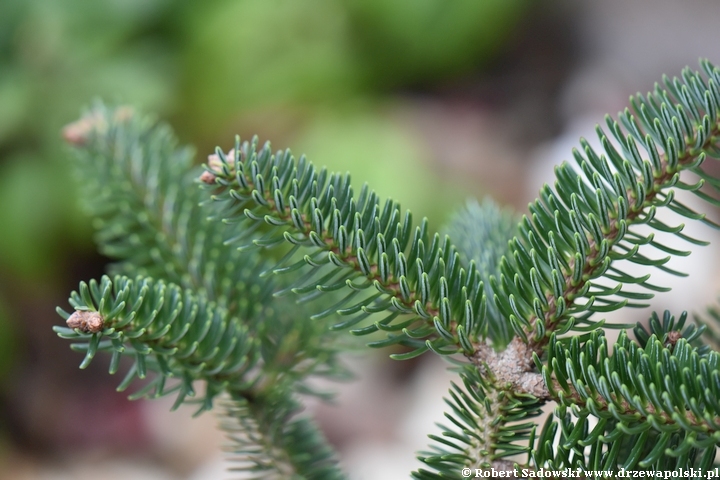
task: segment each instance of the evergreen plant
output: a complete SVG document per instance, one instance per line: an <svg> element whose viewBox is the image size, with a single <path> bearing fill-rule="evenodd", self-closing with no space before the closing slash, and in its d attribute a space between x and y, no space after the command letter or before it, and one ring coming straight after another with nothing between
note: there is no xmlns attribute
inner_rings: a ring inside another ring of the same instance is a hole
<svg viewBox="0 0 720 480"><path fill-rule="evenodd" d="M710 207L719 206L720 179L704 166L720 157L720 69L703 60L700 72L685 68L680 78L666 78L649 94L631 97L630 107L596 128L601 150L582 139L572 154L577 165L558 165L554 187L545 185L520 221L490 203L471 203L454 217L446 236L433 232L425 219L417 222L394 201L381 199L366 186L354 191L348 174L334 174L286 151L273 152L269 144L236 139L230 151L217 150L202 167L194 167L192 150L179 146L168 126L126 108L95 107L63 132L75 149L79 191L95 224L100 252L115 260L107 276L81 284L70 296L70 311L57 309L68 325L54 329L84 355L82 369L100 352L109 352L110 374L117 372L122 356L133 359L119 390L138 384L131 398L176 395L175 406L193 402L199 411L221 410L237 466L259 478L344 479L333 451L311 419L301 413L302 396L317 393L307 380L316 377L345 378L338 354L348 347L339 331L371 336L369 347L393 347L393 359L406 360L429 352L448 358L458 377L447 396L447 423L430 435L431 447L418 455L423 466L411 474L416 479L461 479L484 471L522 469L532 478L540 470L712 470L720 440L720 341L717 312L691 323L686 312L652 314L644 325L612 324L602 318L609 311L644 306L653 295L670 289L630 270L632 263L683 276L666 264L670 258L690 253L668 242L674 236L688 244L705 244L655 216L663 208L714 227L719 226L674 198L677 190L689 191ZM614 345L605 338L606 328L622 330ZM553 414L540 423L541 406L554 404Z"/></svg>

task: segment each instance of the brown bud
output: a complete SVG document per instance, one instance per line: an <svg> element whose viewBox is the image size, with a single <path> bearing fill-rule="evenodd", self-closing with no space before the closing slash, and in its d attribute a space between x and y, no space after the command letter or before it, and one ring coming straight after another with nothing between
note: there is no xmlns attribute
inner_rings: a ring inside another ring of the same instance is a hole
<svg viewBox="0 0 720 480"><path fill-rule="evenodd" d="M67 125L63 128L62 133L64 140L70 144L77 146L82 146L86 143L88 135L92 128L92 125L84 118Z"/></svg>
<svg viewBox="0 0 720 480"><path fill-rule="evenodd" d="M77 310L66 321L67 326L74 329L78 329L85 333L95 333L99 332L103 329L104 321L103 317L98 312L84 311Z"/></svg>
<svg viewBox="0 0 720 480"><path fill-rule="evenodd" d="M222 167L222 162L218 154L212 154L207 156L207 164L210 169L214 171L221 171Z"/></svg>
<svg viewBox="0 0 720 480"><path fill-rule="evenodd" d="M94 131L104 131L107 127L107 123L103 116L98 112L91 112L78 120L67 125L63 128L62 133L63 138L69 143L76 146L81 146L85 145L90 135Z"/></svg>
<svg viewBox="0 0 720 480"><path fill-rule="evenodd" d="M676 344L682 337L682 333L678 331L670 331L667 335L667 339L665 344L666 348L668 348L672 349Z"/></svg>
<svg viewBox="0 0 720 480"><path fill-rule="evenodd" d="M208 184L212 184L211 185L215 183L216 176L212 173L208 171L204 171L199 178L201 182Z"/></svg>
<svg viewBox="0 0 720 480"><path fill-rule="evenodd" d="M216 174L223 174L223 162L218 154L212 154L208 156L207 166L210 169L203 172L199 178L200 181L207 184L215 184ZM232 170L235 162L235 150L231 149L226 155L227 166Z"/></svg>
<svg viewBox="0 0 720 480"><path fill-rule="evenodd" d="M212 170L219 173L223 173L223 162L218 154L212 154L208 156L208 167ZM231 169L234 167L235 159L235 150L231 149L226 155L226 160L227 164Z"/></svg>

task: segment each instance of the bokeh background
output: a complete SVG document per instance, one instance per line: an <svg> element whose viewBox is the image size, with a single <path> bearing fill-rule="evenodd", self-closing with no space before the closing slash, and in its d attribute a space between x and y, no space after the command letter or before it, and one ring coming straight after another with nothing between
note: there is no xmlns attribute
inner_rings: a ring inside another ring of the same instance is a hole
<svg viewBox="0 0 720 480"><path fill-rule="evenodd" d="M175 128L183 142L196 145L199 162L218 145L229 148L235 134L271 139L276 148L288 147L333 170L352 171L355 183L369 182L383 197L391 196L439 228L467 197L490 197L521 212L543 182L552 180L552 165L570 157L570 148L607 114L625 107L629 93L648 90L665 73L673 75L702 56L720 63L720 3L710 0L592 0L580 2L565 0L83 0L1 0L0 5L0 479L229 479L219 451L223 440L211 414L191 421L187 410L170 414L167 402L128 402L99 362L85 372L77 369L80 358L50 331L61 320L54 312L80 280L101 276L106 260L94 252L91 224L77 208L77 185L67 172L68 151L60 140L60 130L96 98L157 113ZM405 478L418 465L412 452L423 448L434 421L441 419L448 377L442 364L429 357L413 362L389 362L383 352L350 359L360 380L338 388L338 406L311 405L353 479ZM718 292L716 246L683 266L695 274L675 289L681 293L658 300L662 309L679 299L699 310Z"/></svg>

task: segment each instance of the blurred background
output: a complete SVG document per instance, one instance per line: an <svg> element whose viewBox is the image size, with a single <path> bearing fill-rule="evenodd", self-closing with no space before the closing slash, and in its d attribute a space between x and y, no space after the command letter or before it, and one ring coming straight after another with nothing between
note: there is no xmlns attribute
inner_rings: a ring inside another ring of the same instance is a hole
<svg viewBox="0 0 720 480"><path fill-rule="evenodd" d="M1 0L0 5L0 479L229 479L219 451L223 440L211 414L191 421L186 410L170 414L168 402L130 402L114 391L119 379L108 376L101 361L84 372L77 369L80 359L50 329L61 320L54 312L79 281L101 276L106 260L95 253L90 223L79 210L59 131L95 99L130 104L168 120L183 141L197 146L199 164L217 145L229 149L235 133L272 140L275 148L289 148L332 170L351 171L356 185L367 182L383 197L391 196L439 229L466 198L488 196L523 213L542 183L552 181L552 165L568 158L580 135L590 136L595 123L625 107L629 94L650 89L663 73L675 75L702 56L720 63L720 3L709 0L682 2L667 0L545 0L319 0ZM339 388L338 406L311 405L353 479L405 478L418 465L413 452L424 448L434 422L441 419L448 378L443 365L430 356L410 363L386 361L386 351L353 360L359 381ZM683 268L694 272L689 281L676 285L678 294L659 299L659 308L672 307L672 297L701 309L717 292L717 256L711 247L685 261Z"/></svg>

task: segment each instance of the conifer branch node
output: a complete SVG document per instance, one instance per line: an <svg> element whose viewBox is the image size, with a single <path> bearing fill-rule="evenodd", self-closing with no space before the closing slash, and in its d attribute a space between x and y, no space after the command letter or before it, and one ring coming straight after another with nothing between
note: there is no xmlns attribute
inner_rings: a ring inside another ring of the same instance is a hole
<svg viewBox="0 0 720 480"><path fill-rule="evenodd" d="M489 375L493 378L498 388L508 387L514 392L524 394L530 394L540 399L550 399L550 393L540 373L536 372L532 356L533 352L532 346L527 344L519 337L515 337L508 345L506 349L500 352L495 351L490 345L484 344L478 345L477 351L471 358L473 362L484 375Z"/></svg>

